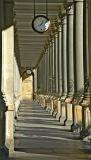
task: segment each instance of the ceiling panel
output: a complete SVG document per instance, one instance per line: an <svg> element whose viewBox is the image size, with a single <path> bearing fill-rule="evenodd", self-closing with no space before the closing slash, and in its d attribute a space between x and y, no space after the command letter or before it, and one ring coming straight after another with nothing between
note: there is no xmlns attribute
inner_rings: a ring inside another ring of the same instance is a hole
<svg viewBox="0 0 91 160"><path fill-rule="evenodd" d="M44 47L47 41L50 34L51 29L50 29L46 32L43 34L36 33L32 28L32 22L34 15L34 0L14 0L14 14L15 30L15 34L16 42L18 47L19 57L20 57L21 67L31 67L31 68L35 67L39 60L42 53L43 53ZM62 5L62 4L66 2L66 0L47 0L48 2L48 18L50 19L51 23L54 23L59 13L60 9ZM35 0L36 16L37 14L41 14L45 15L46 13L46 0Z"/></svg>

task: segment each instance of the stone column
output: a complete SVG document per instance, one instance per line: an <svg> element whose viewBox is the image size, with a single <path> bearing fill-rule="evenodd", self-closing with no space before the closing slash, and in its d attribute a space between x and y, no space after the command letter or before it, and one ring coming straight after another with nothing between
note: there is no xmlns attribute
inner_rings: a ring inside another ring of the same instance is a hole
<svg viewBox="0 0 91 160"><path fill-rule="evenodd" d="M58 61L59 67L58 65L59 70L58 68L59 74L59 80L58 81L59 85L58 83L59 89L59 95L61 98L62 92L62 26L63 25L59 24L58 29L58 56L59 54L58 59L59 63ZM61 23L61 22L60 21L60 23Z"/></svg>
<svg viewBox="0 0 91 160"><path fill-rule="evenodd" d="M52 40L50 36L50 76L51 88L51 97L52 95L53 90L52 87L53 89L52 84L52 71L53 63L52 59L53 59L52 46Z"/></svg>
<svg viewBox="0 0 91 160"><path fill-rule="evenodd" d="M88 45L89 59L89 76L90 90L90 106L89 104L90 112L90 124L91 122L91 1L89 0L88 1Z"/></svg>
<svg viewBox="0 0 91 160"><path fill-rule="evenodd" d="M52 69L51 68L52 73L51 77L52 79L52 91L51 104L51 109L50 113L53 114L54 110L54 96L56 91L55 82L55 59L54 46L54 40L55 38L53 34L52 36L51 39L52 37L51 42L52 52L51 55L52 53L51 58L52 67L51 65Z"/></svg>
<svg viewBox="0 0 91 160"><path fill-rule="evenodd" d="M85 0L74 0L74 8L75 14L74 21L75 19L74 26L74 48L76 64L75 68L76 74L75 73L76 87L76 92L78 96L81 92L83 95L84 89L84 76L83 61L83 1Z"/></svg>
<svg viewBox="0 0 91 160"><path fill-rule="evenodd" d="M84 35L83 40L83 46L84 62L84 98L81 104L82 106L83 115L82 120L83 128L83 132L85 128L86 130L86 126L87 128L90 122L88 121L89 117L89 116L87 117L89 111L87 110L89 110L90 102L90 95L89 80L89 59L88 44L88 4L87 0L84 0L84 6L83 10L84 8L83 17L84 15L83 22L83 37Z"/></svg>
<svg viewBox="0 0 91 160"><path fill-rule="evenodd" d="M2 90L2 77L3 67L2 56L3 58L2 53L2 34L3 26L4 22L3 24L4 18L3 3L3 1L1 1L0 4L0 159L4 159L2 158L7 159L9 158L7 158L8 156L8 150L5 145L5 113L7 110L7 108L3 97Z"/></svg>
<svg viewBox="0 0 91 160"><path fill-rule="evenodd" d="M58 95L58 32L55 32L54 46L55 58L55 73L56 87L56 95Z"/></svg>
<svg viewBox="0 0 91 160"><path fill-rule="evenodd" d="M67 117L65 123L65 125L67 125L71 126L73 124L73 120L72 109L73 108L72 105L72 100L74 93L74 53L73 49L74 45L73 47L74 43L72 42L74 42L73 37L73 6L68 6L67 11L67 69L68 77L67 75L68 81L67 79L68 90L68 94L66 100L65 99L66 105L66 111Z"/></svg>
<svg viewBox="0 0 91 160"><path fill-rule="evenodd" d="M62 71L63 77L62 81L63 79L62 85L63 83L63 96L67 96L67 16L65 16L67 15L63 16L62 21L62 39L63 37L62 46L62 62L63 60L62 66Z"/></svg>
<svg viewBox="0 0 91 160"><path fill-rule="evenodd" d="M57 113L57 108L58 110L57 106L58 92L58 33L57 29L54 33L54 67L55 81L55 91L53 100L53 104L54 108L53 115L55 117Z"/></svg>
<svg viewBox="0 0 91 160"><path fill-rule="evenodd" d="M58 26L58 92L60 99L62 95L62 26L60 21L60 24ZM61 115L61 102L59 98L58 103L58 112L56 116L56 118L58 121Z"/></svg>
<svg viewBox="0 0 91 160"><path fill-rule="evenodd" d="M21 99L21 78L18 66L16 58L14 56L14 97L15 111L15 117L16 119L18 115L18 111Z"/></svg>
<svg viewBox="0 0 91 160"><path fill-rule="evenodd" d="M48 48L46 48L46 95L47 93L46 98L46 110L48 107L48 102L49 88L49 57ZM48 47L48 46L47 45L47 47Z"/></svg>
<svg viewBox="0 0 91 160"><path fill-rule="evenodd" d="M61 113L60 122L64 124L64 122L66 119L66 110L65 103L65 99L67 95L67 16L65 15L63 15L62 20L62 78L63 76L62 81L62 91L63 91L61 99Z"/></svg>
<svg viewBox="0 0 91 160"><path fill-rule="evenodd" d="M46 80L47 90L47 96L48 94L48 50L46 48L46 55L47 53L46 58L46 63L47 63L46 67L47 73L46 72L47 76Z"/></svg>
<svg viewBox="0 0 91 160"><path fill-rule="evenodd" d="M36 101L37 91L37 69L38 68L34 69L34 98Z"/></svg>
<svg viewBox="0 0 91 160"><path fill-rule="evenodd" d="M52 81L53 87L52 85L53 89L53 96L55 92L56 87L55 89L55 59L54 46L54 36L52 36L52 55L53 53L52 59L53 63L52 61L53 65L52 70L52 77L53 83Z"/></svg>
<svg viewBox="0 0 91 160"><path fill-rule="evenodd" d="M50 60L49 47L49 43L48 46L48 96L50 92L50 77L49 79L50 75Z"/></svg>
<svg viewBox="0 0 91 160"><path fill-rule="evenodd" d="M13 64L14 58L14 28L15 27L11 26L10 27L3 31L2 38L2 45L3 61L4 68L3 72L4 80L3 91L5 95L6 99L7 107L8 105L8 110L6 114L6 132L5 137L6 135L5 143L6 145L9 149L10 153L14 151L14 62Z"/></svg>
<svg viewBox="0 0 91 160"><path fill-rule="evenodd" d="M77 113L77 114L78 115L74 114L74 124L78 123L78 128L80 124L81 126L82 120L80 118L80 116L82 113L79 113L83 111L79 108L82 106L78 105L78 108L77 108L77 104L79 104L79 100L81 101L82 97L83 99L84 89L84 70L83 65L84 67L83 58L83 1L85 0L74 0L74 52L75 58L74 56L75 60L75 69L74 74L75 72L75 92L76 90L75 96L77 103L76 101L76 106L74 103L74 113L76 109ZM76 121L77 117L78 117L78 121ZM77 109L80 111L78 113ZM80 121L79 120L80 119Z"/></svg>

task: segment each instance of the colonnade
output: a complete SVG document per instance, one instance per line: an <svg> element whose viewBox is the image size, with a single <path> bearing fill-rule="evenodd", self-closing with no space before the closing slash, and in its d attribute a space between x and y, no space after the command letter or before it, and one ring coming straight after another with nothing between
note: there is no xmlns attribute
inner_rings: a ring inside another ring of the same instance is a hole
<svg viewBox="0 0 91 160"><path fill-rule="evenodd" d="M37 84L37 100L44 106L45 106L48 111L59 120L62 125L68 126L73 130L82 131L87 127L89 126L91 121L90 116L90 108L89 75L89 64L88 59L89 61L88 55L89 57L88 48L88 1L80 0L74 0L74 2L73 3L69 3L65 5L64 9L61 14L60 16L59 14L58 20L55 24L55 27L50 36L45 48L46 48L44 52L43 56L38 66L37 71L37 75L38 79Z"/></svg>
<svg viewBox="0 0 91 160"><path fill-rule="evenodd" d="M59 120L61 124L66 126L73 130L79 131L83 131L90 125L91 121L91 85L91 0L75 0L71 3L67 3L58 18L55 24L48 40L45 46L45 50L42 54L42 58L36 69L34 69L34 97L39 103L45 107L47 111ZM21 96L22 88L22 78L20 73L20 69L16 59L17 55L18 50L15 47L15 41L16 43L14 32L14 26L12 21L13 13L13 7L9 6L13 4L11 3L7 6L3 6L4 4L0 2L0 150L7 150L8 147L11 154L14 150L14 118L17 118L17 113L20 102L22 98ZM7 17L7 12L10 12L11 17ZM7 7L7 9L4 8Z"/></svg>

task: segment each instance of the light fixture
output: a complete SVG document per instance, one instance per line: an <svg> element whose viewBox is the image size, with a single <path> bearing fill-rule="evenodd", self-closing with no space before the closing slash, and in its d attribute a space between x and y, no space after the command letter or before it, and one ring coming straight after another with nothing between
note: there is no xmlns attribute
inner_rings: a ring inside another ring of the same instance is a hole
<svg viewBox="0 0 91 160"><path fill-rule="evenodd" d="M31 69L27 69L26 72L28 75L31 75L32 72Z"/></svg>

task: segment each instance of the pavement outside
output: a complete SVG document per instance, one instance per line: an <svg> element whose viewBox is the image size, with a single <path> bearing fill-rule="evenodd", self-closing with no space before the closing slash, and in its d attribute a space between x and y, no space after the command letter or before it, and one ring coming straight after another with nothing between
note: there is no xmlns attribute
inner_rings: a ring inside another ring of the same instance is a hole
<svg viewBox="0 0 91 160"><path fill-rule="evenodd" d="M59 122L54 118L38 104L35 102L27 101L23 101L21 105L18 118L15 125L15 151L13 155L8 159L11 160L91 160L91 148L90 144L81 141L78 133L73 133L65 126L61 126Z"/></svg>

